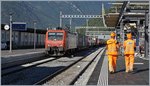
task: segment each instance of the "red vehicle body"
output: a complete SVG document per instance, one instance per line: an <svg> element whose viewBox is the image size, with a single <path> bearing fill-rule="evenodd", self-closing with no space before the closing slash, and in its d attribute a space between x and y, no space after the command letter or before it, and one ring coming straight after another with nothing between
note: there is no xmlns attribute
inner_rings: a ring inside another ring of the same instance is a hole
<svg viewBox="0 0 150 86"><path fill-rule="evenodd" d="M73 50L77 48L77 43L76 34L72 33L68 32L70 31L62 30L48 30L46 33L45 44L45 48L47 53L50 54L56 54L60 53L58 54L63 54L67 51L69 50Z"/></svg>

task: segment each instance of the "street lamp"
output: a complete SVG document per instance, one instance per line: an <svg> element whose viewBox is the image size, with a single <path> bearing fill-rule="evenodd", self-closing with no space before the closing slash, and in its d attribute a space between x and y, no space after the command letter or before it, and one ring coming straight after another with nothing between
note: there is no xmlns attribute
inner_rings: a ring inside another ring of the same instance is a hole
<svg viewBox="0 0 150 86"><path fill-rule="evenodd" d="M9 44L10 48L9 52L12 52L12 17L13 13L11 12L9 13L10 19L10 46Z"/></svg>
<svg viewBox="0 0 150 86"><path fill-rule="evenodd" d="M34 51L36 47L36 20L32 21L34 22Z"/></svg>

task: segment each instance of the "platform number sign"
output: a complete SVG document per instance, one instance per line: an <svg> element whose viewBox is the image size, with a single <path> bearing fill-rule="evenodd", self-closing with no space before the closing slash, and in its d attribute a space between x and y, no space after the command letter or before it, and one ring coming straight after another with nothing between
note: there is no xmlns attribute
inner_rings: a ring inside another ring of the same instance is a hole
<svg viewBox="0 0 150 86"><path fill-rule="evenodd" d="M26 31L27 30L26 25L26 23L24 22L13 22L12 25L12 30L22 31Z"/></svg>

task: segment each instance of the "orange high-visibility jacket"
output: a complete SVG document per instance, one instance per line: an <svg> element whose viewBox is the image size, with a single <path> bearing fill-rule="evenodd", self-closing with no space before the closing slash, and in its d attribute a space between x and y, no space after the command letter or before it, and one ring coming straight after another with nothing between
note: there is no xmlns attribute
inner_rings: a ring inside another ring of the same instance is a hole
<svg viewBox="0 0 150 86"><path fill-rule="evenodd" d="M125 48L124 52L125 56L127 54L134 54L135 42L135 41L131 39L127 39L129 40L124 41L124 50Z"/></svg>
<svg viewBox="0 0 150 86"><path fill-rule="evenodd" d="M108 41L107 39L107 54L110 55L118 55L117 48L117 40L113 39L109 39Z"/></svg>

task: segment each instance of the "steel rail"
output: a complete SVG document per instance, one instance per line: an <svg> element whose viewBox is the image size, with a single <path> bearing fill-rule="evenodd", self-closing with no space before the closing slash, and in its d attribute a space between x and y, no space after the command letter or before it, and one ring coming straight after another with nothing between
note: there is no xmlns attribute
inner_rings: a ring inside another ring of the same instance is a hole
<svg viewBox="0 0 150 86"><path fill-rule="evenodd" d="M96 54L96 55L86 66L79 74L77 77L76 75L76 78L68 85L74 85L74 84L78 79L86 70L92 63L97 57L101 52L103 50L102 48L98 54Z"/></svg>
<svg viewBox="0 0 150 86"><path fill-rule="evenodd" d="M35 85L41 85L45 83L53 78L61 73L65 71L71 67L79 62L83 59L87 57L89 55L85 55L87 56L84 56L78 60L72 63L66 67L61 69L50 75L39 81L34 84ZM102 51L100 51L96 56L101 52Z"/></svg>

